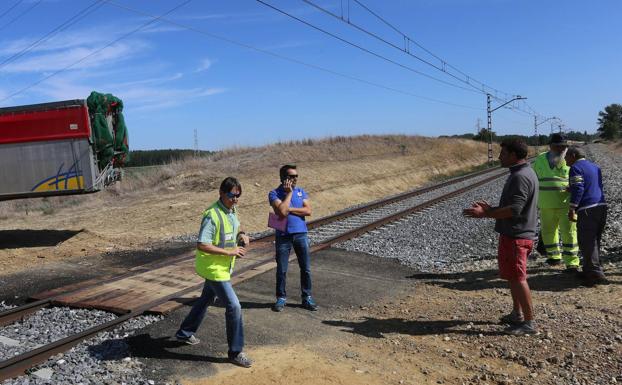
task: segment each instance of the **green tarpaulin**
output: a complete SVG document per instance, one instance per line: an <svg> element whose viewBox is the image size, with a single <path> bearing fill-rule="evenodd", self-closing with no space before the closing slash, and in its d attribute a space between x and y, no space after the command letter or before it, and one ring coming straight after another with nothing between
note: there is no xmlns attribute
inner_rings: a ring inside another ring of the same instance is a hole
<svg viewBox="0 0 622 385"><path fill-rule="evenodd" d="M93 91L87 99L87 104L91 121L92 135L98 160L98 165L101 171L111 160L114 167L121 167L125 162L129 161L129 155L128 134L124 119L122 112L123 108L123 102L118 98L110 94L104 94Z"/></svg>

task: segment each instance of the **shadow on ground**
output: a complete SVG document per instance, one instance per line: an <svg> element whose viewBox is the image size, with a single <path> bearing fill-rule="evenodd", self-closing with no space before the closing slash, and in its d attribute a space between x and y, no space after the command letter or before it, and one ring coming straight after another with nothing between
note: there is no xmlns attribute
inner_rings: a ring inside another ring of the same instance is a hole
<svg viewBox="0 0 622 385"><path fill-rule="evenodd" d="M84 230L26 230L18 229L16 230L4 230L0 231L0 249L30 248L35 247L46 247L55 246L70 239Z"/></svg>
<svg viewBox="0 0 622 385"><path fill-rule="evenodd" d="M132 356L136 357L151 358L170 360L181 360L191 362L225 363L229 360L225 357L213 357L202 352L201 354L194 354L186 352L177 352L169 350L183 347L188 345L169 336L155 338L145 333L126 338L126 342L131 348ZM139 345L140 349L133 349Z"/></svg>
<svg viewBox="0 0 622 385"><path fill-rule="evenodd" d="M342 328L342 331L361 335L372 338L384 338L384 334L396 333L408 335L435 335L439 334L490 335L500 335L504 333L498 331L486 331L480 330L475 327L467 330L453 329L457 327L470 324L477 325L491 325L491 322L479 321L453 320L407 320L400 318L381 319L365 317L363 321L330 321L332 320L323 321L324 324Z"/></svg>
<svg viewBox="0 0 622 385"><path fill-rule="evenodd" d="M507 289L507 282L499 278L497 269L486 270L461 273L417 273L407 277L412 279L425 280L427 284L438 286L449 289L464 291L475 291L494 288ZM575 274L566 274L562 270L550 268L529 269L528 283L532 291L549 291L558 292L569 291L581 287L581 281L577 278ZM608 284L622 284L622 281L615 278L621 274L617 273L606 273L608 277Z"/></svg>

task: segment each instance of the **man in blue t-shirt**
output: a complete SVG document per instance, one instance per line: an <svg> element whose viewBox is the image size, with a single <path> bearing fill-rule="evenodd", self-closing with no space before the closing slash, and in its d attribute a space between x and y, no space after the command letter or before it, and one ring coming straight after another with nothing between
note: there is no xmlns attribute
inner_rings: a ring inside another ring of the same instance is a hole
<svg viewBox="0 0 622 385"><path fill-rule="evenodd" d="M269 202L276 214L282 218L287 217L287 227L285 233L276 229L275 240L277 269L276 270L276 301L272 309L278 312L282 311L286 303L286 278L289 256L292 246L296 254L300 270L302 307L312 311L317 311L317 306L311 295L312 284L311 279L309 244L305 216L310 216L312 212L307 193L301 188L296 186L298 177L296 165L284 165L280 170L281 186L269 192Z"/></svg>

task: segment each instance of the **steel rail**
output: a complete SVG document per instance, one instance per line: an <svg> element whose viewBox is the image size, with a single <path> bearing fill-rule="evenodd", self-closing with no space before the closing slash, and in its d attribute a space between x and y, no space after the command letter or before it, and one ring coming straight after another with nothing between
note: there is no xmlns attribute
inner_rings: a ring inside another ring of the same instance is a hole
<svg viewBox="0 0 622 385"><path fill-rule="evenodd" d="M59 340L0 362L0 381L21 375L34 366L43 362L53 355L66 351L86 339L99 333L113 328L134 317L142 314L155 307L173 299L200 289L204 285L201 283L161 298L137 308L112 320ZM367 224L340 234L311 246L311 251L316 252L337 243L353 238L406 216L437 204L506 175L506 173L498 173L468 186L464 187L417 205L379 219ZM500 169L496 167L469 174L430 186L414 190L377 201L367 205L351 209L309 222L309 227L314 228L412 197L419 195L495 171ZM17 320L41 308L52 304L55 297L51 297L0 313L0 326L4 320ZM237 270L232 276L235 277L273 261L271 256ZM164 265L172 260L180 261L190 257L185 253L176 257L155 263L152 265ZM132 271L113 278L120 279L134 274L138 271L145 270L145 264ZM268 234L253 241L267 242L274 238L274 234ZM82 287L69 292L84 290L86 288ZM67 291L58 295L66 295Z"/></svg>

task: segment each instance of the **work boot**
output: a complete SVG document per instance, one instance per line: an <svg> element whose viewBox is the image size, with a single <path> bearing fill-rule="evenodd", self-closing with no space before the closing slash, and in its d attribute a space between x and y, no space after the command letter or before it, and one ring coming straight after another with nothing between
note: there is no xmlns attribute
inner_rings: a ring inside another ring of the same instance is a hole
<svg viewBox="0 0 622 385"><path fill-rule="evenodd" d="M563 271L564 274L575 275L579 274L578 273L578 268L574 266L567 266Z"/></svg>
<svg viewBox="0 0 622 385"><path fill-rule="evenodd" d="M551 266L555 266L561 264L561 259L551 258L547 258L546 261L547 264Z"/></svg>

